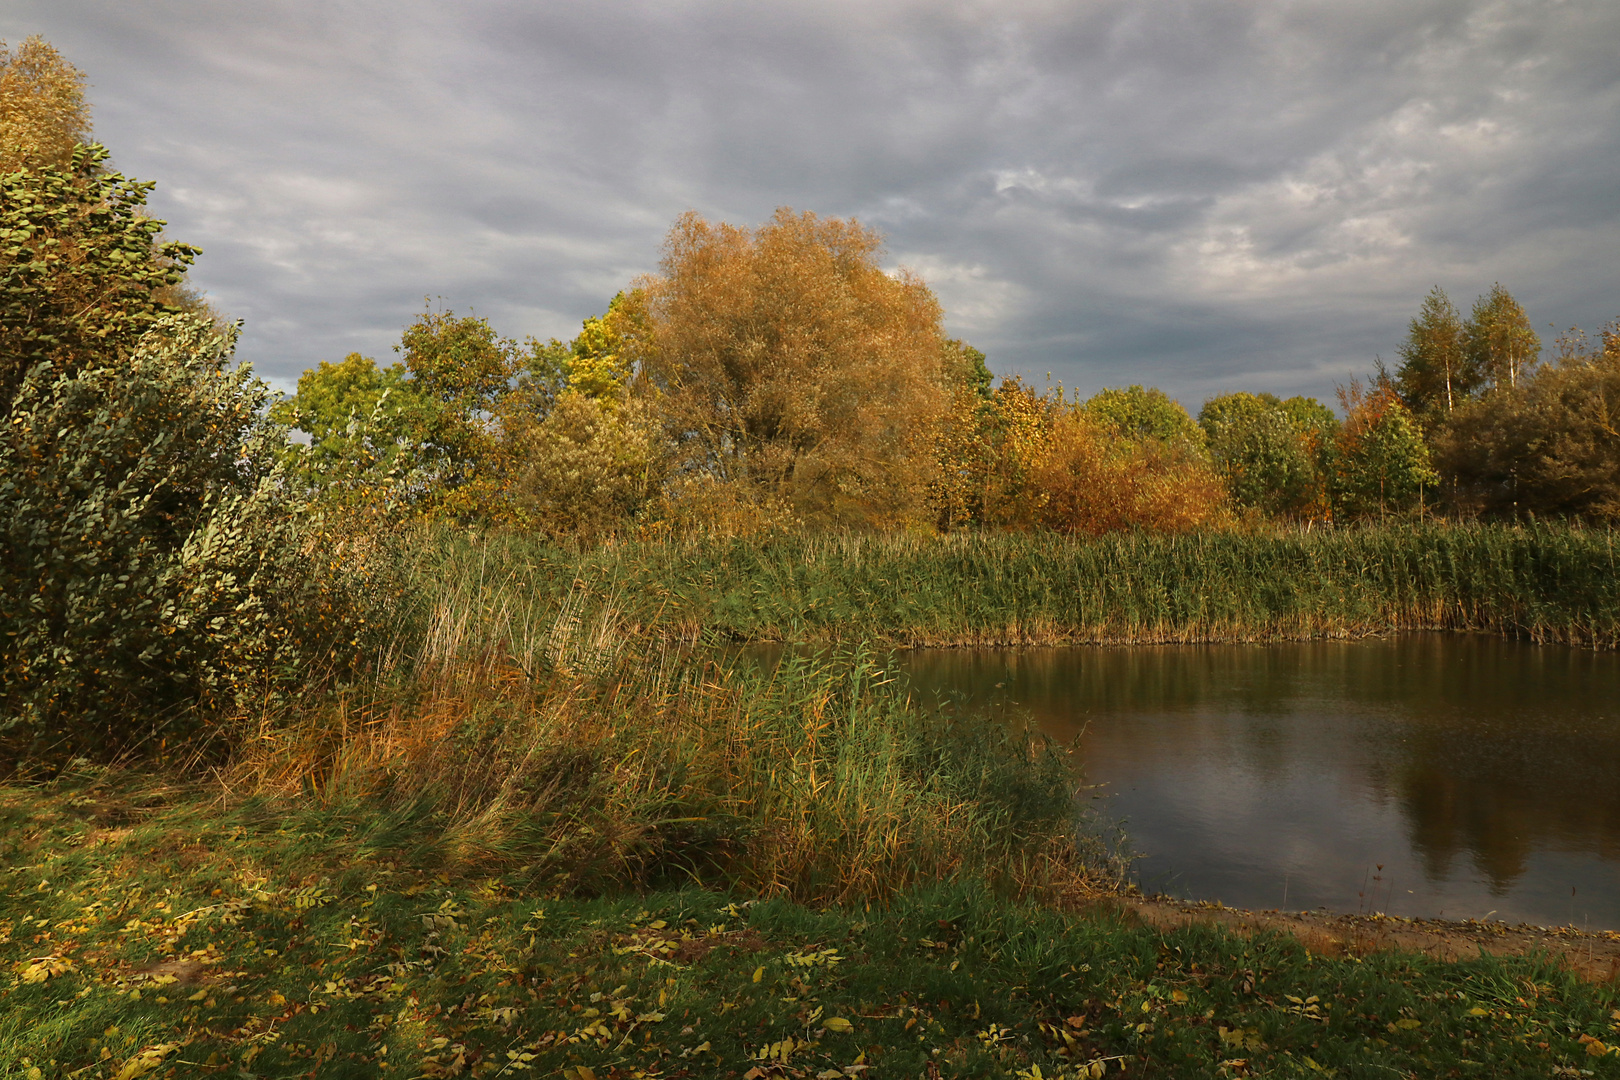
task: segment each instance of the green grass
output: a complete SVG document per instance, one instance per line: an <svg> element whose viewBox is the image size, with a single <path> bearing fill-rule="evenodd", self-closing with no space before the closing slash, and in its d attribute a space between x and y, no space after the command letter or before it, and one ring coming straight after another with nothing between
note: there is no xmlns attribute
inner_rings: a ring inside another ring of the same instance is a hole
<svg viewBox="0 0 1620 1080"><path fill-rule="evenodd" d="M431 824L357 805L222 799L220 790L106 775L0 789L0 852L0 1076L414 1077L451 1075L608 1077L1059 1076L1553 1076L1620 1076L1620 1011L1615 989L1582 984L1548 962L1486 958L1451 965L1397 953L1328 960L1281 936L1243 938L1200 927L1160 932L1101 915L1009 901L968 882L907 890L885 905L814 908L699 889L559 897L525 870L467 874L447 863Z"/></svg>
<svg viewBox="0 0 1620 1080"><path fill-rule="evenodd" d="M1258 640L1344 636L1418 629L1470 630L1596 647L1620 646L1620 557L1613 532L1566 526L1404 525L1353 529L1169 536L1115 535L1089 541L1050 534L962 534L939 537L808 536L770 540L626 543L581 554L514 537L426 541L435 571L552 611L564 595L583 593L610 603L632 627L686 640L868 641L904 645L937 645Z"/></svg>

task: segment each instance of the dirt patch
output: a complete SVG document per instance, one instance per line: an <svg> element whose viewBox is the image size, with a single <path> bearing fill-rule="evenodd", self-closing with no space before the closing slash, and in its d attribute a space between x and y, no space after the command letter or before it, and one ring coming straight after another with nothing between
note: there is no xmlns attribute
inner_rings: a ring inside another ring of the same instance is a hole
<svg viewBox="0 0 1620 1080"><path fill-rule="evenodd" d="M1226 907L1217 903L1179 901L1161 897L1114 896L1094 901L1097 906L1111 909L1132 920L1161 929L1204 924L1243 934L1263 930L1290 934L1314 953L1326 956L1359 955L1375 951L1396 950L1420 953L1440 960L1457 960L1485 954L1499 956L1547 955L1556 958L1578 976L1593 983L1610 984L1620 981L1620 931L1585 932L1572 927L1544 927L1496 922L1411 919L1382 915L1357 915L1320 912L1251 911Z"/></svg>

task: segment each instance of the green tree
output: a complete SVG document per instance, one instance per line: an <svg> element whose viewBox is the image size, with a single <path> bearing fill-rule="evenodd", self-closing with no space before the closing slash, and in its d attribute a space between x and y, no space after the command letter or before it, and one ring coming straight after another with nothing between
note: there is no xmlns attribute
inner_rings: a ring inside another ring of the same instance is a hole
<svg viewBox="0 0 1620 1080"><path fill-rule="evenodd" d="M1367 390L1354 380L1349 387L1341 388L1340 397L1347 416L1338 438L1331 487L1336 516L1347 518L1361 518L1406 512L1421 505L1425 490L1434 486L1440 477L1433 470L1422 429L1390 383L1380 381Z"/></svg>
<svg viewBox="0 0 1620 1080"><path fill-rule="evenodd" d="M1156 439L1167 445L1181 445L1198 452L1203 448L1203 431L1182 406L1159 389L1133 385L1123 389L1105 389L1087 400L1083 408L1088 415L1129 440Z"/></svg>
<svg viewBox="0 0 1620 1080"><path fill-rule="evenodd" d="M510 458L500 430L499 410L525 364L518 344L499 337L483 318L428 311L406 329L395 351L401 352L410 388L424 405L421 411L425 421L418 465L424 480L421 505L424 512L467 520L502 517L506 513Z"/></svg>
<svg viewBox="0 0 1620 1080"><path fill-rule="evenodd" d="M31 36L13 51L0 39L0 173L43 167L65 168L70 165L75 147L90 140L90 109L84 95L85 75L61 58L60 53L40 36Z"/></svg>
<svg viewBox="0 0 1620 1080"><path fill-rule="evenodd" d="M273 420L308 434L308 445L289 444L286 452L293 475L301 485L341 502L377 504L409 499L410 475L418 467L422 449L439 411L439 403L422 398L401 363L380 368L374 360L354 352L338 364L324 362L300 375L296 395L275 401L269 412Z"/></svg>
<svg viewBox="0 0 1620 1080"><path fill-rule="evenodd" d="M106 150L96 145L74 149L69 164L0 174L0 417L6 412L27 371L43 363L61 377L89 367L109 365L131 355L149 330L182 309L169 301L171 288L180 283L199 250L183 243L155 243L164 223L144 215L145 201L154 186L105 171Z"/></svg>
<svg viewBox="0 0 1620 1080"><path fill-rule="evenodd" d="M1536 364L1540 356L1541 344L1522 306L1499 283L1494 285L1490 293L1477 299L1465 330L1468 365L1495 388L1516 388L1525 372Z"/></svg>
<svg viewBox="0 0 1620 1080"><path fill-rule="evenodd" d="M1410 321L1407 338L1399 350L1401 362L1395 376L1395 385L1407 407L1419 417L1432 417L1449 412L1472 396L1481 381L1481 369L1468 350L1468 338L1460 314L1440 287L1436 285L1424 300L1417 317Z"/></svg>
<svg viewBox="0 0 1620 1080"><path fill-rule="evenodd" d="M1235 503L1276 516L1313 517L1323 511L1324 447L1330 444L1338 425L1332 413L1312 398L1293 398L1285 402L1269 394L1234 393L1210 399L1200 412L1199 423L1206 436L1208 452Z"/></svg>

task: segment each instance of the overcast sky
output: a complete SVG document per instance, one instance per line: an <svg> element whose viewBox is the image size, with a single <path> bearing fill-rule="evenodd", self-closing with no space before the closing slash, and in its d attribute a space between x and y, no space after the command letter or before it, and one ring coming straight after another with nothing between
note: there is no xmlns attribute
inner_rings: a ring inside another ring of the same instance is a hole
<svg viewBox="0 0 1620 1080"><path fill-rule="evenodd" d="M655 269L663 236L681 211L752 225L781 205L867 221L888 235L886 262L920 271L945 303L949 330L986 350L994 371L1053 378L1083 392L1130 383L1158 384L1195 410L1208 395L1238 389L1320 395L1395 351L1424 293L1439 283L1464 310L1498 279L1524 303L1537 326L1599 325L1620 315L1620 9L1616 0L1330 0L1326 2L746 2L585 3L4 0L0 38L42 34L89 76L96 131L124 172L159 183L152 205L173 236L204 248L192 281L246 326L239 354L284 387L304 368L357 350L384 360L424 300L483 315L505 336L569 337L635 275Z"/></svg>

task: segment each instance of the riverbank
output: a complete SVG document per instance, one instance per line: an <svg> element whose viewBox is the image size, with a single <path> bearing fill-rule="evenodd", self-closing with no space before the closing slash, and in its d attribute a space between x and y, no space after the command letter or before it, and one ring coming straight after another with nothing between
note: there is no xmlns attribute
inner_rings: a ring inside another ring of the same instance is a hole
<svg viewBox="0 0 1620 1080"><path fill-rule="evenodd" d="M1620 931L1587 931L1571 926L1540 926L1493 921L1408 918L1379 914L1234 909L1216 902L1180 900L1162 896L1140 897L1123 892L1116 896L1098 898L1097 904L1115 911L1124 919L1163 930L1199 925L1239 934L1280 933L1290 935L1315 954L1330 957L1359 957L1374 952L1403 951L1446 962L1472 959L1480 954L1508 958L1550 958L1584 981L1612 986L1620 982Z"/></svg>
<svg viewBox="0 0 1620 1080"><path fill-rule="evenodd" d="M216 784L181 785L106 775L0 789L7 870L0 883L0 1076L563 1076L571 1078L833 1076L1247 1076L1620 1075L1620 997L1614 984L1584 981L1550 955L1431 957L1410 949L1338 954L1267 925L1223 926L1203 914L1163 926L1091 896L1018 901L965 881L899 891L887 903L813 906L694 888L562 896L527 869L456 864L425 823L380 834L363 806L322 807L317 800L245 800Z"/></svg>
<svg viewBox="0 0 1620 1080"><path fill-rule="evenodd" d="M443 573L538 604L587 595L610 607L631 631L684 641L860 641L907 646L1256 641L1354 636L1405 630L1466 630L1586 646L1620 645L1620 554L1612 531L1558 525L1425 525L1173 535L1121 534L1083 540L1049 533L918 536L794 536L748 541L633 542L577 553L523 538L440 535L427 556Z"/></svg>

